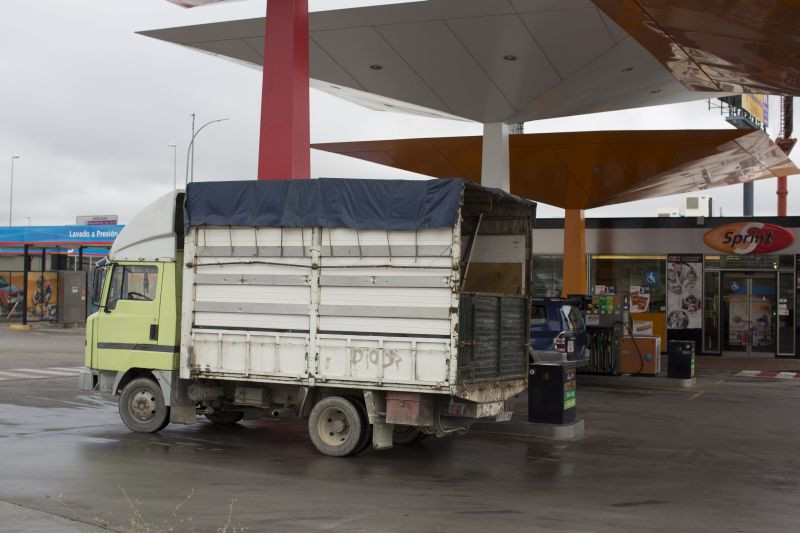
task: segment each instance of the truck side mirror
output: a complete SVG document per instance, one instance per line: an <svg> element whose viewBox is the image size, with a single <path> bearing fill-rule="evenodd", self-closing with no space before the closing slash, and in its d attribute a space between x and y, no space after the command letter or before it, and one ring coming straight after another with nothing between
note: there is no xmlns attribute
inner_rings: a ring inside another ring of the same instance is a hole
<svg viewBox="0 0 800 533"><path fill-rule="evenodd" d="M93 271L92 286L92 291L91 302L93 307L99 307L101 302L104 280L105 270L100 268Z"/></svg>

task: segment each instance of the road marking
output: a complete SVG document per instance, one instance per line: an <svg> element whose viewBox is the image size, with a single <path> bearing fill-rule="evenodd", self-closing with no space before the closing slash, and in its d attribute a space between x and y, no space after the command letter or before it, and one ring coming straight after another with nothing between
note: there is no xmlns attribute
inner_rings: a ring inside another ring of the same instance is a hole
<svg viewBox="0 0 800 533"><path fill-rule="evenodd" d="M20 372L36 374L46 374L59 376L63 376L74 375L76 372L63 370L58 370L50 368L35 369L31 368L22 368L20 369L13 369L14 372Z"/></svg>
<svg viewBox="0 0 800 533"><path fill-rule="evenodd" d="M690 396L690 400L694 400L698 398L704 394L704 391L700 391L696 393L691 397Z"/></svg>
<svg viewBox="0 0 800 533"><path fill-rule="evenodd" d="M800 372L790 372L782 371L784 372L771 371L743 370L738 373L737 376L744 377L772 378L781 379L800 379Z"/></svg>
<svg viewBox="0 0 800 533"><path fill-rule="evenodd" d="M21 380L43 379L65 377L74 377L78 375L83 367L52 367L38 369L26 368L16 369L0 370L0 381Z"/></svg>
<svg viewBox="0 0 800 533"><path fill-rule="evenodd" d="M715 382L714 381L714 385L719 385L723 383L724 383L725 380L724 379L720 379Z"/></svg>

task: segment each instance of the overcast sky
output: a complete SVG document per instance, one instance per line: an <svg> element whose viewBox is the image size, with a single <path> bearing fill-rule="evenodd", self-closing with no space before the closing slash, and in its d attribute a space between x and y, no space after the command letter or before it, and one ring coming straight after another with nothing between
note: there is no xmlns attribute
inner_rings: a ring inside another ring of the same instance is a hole
<svg viewBox="0 0 800 533"><path fill-rule="evenodd" d="M74 223L75 215L117 214L124 223L150 201L173 187L173 152L168 143L178 144L178 182L183 180L187 145L191 134L191 113L197 113L198 124L227 116L231 120L210 126L197 138L195 180L254 179L256 171L261 78L259 70L134 34L142 30L263 16L266 0L253 0L186 10L162 0L1 0L0 7L0 224L7 221L11 154L16 154L13 223L41 225ZM311 90L311 139L316 142L481 134L481 125L367 110L331 96ZM703 102L526 123L525 132L630 129L727 128L726 122ZM411 177L407 173L331 154L313 152L312 175L334 177ZM658 206L681 206L681 197L669 197L588 211L587 216L653 216ZM741 215L741 186L708 190L725 215ZM756 215L775 215L775 180L756 183ZM312 10L370 5L392 1L310 0ZM800 216L800 179L790 179L789 212ZM561 210L544 206L539 214L559 217Z"/></svg>

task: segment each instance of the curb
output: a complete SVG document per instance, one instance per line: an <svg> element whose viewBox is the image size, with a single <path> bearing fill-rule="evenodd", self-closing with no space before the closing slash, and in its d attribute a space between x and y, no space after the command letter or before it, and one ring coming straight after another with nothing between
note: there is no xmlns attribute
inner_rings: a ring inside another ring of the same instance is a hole
<svg viewBox="0 0 800 533"><path fill-rule="evenodd" d="M557 440L572 440L577 439L583 436L585 431L584 419L580 419L568 424L531 423L526 421L508 422L481 422L473 424L470 428L470 431L496 435L520 437L536 437Z"/></svg>

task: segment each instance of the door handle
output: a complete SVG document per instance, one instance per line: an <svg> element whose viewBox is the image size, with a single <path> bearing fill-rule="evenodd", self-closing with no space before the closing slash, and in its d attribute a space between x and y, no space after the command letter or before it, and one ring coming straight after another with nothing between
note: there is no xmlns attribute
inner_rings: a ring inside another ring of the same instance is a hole
<svg viewBox="0 0 800 533"><path fill-rule="evenodd" d="M156 324L152 324L154 325L150 325L149 336L149 340L156 341L158 340L158 325Z"/></svg>

